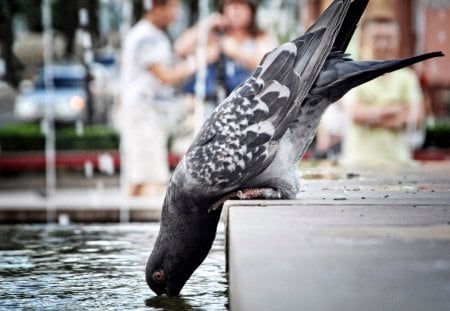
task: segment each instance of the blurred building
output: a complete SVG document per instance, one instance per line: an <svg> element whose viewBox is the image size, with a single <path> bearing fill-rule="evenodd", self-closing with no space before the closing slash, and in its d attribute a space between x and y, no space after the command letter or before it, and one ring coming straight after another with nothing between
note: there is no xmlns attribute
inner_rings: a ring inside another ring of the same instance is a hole
<svg viewBox="0 0 450 311"><path fill-rule="evenodd" d="M430 114L438 118L450 118L450 4L450 0L370 0L364 16L382 15L391 16L399 21L401 34L401 56L406 57L414 54L439 50L443 51L447 56L443 58L434 59L415 66L415 69L421 78L422 86L431 103L431 109ZM332 0L304 0L303 21L305 27L312 23L325 8L330 4Z"/></svg>

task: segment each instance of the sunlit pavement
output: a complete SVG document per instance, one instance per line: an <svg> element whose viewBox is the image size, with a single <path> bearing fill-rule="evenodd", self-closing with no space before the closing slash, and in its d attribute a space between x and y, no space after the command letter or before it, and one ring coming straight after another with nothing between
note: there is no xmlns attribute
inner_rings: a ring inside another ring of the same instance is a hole
<svg viewBox="0 0 450 311"><path fill-rule="evenodd" d="M345 171L331 167L306 168L303 172L302 191L295 201L228 201L228 245L230 300L230 310L447 310L450 305L450 166L448 162L435 162L407 170Z"/></svg>

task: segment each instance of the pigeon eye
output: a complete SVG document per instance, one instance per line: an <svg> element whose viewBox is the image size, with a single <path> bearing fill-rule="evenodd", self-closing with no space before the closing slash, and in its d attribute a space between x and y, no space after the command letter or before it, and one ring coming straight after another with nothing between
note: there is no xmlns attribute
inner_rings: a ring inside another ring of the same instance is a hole
<svg viewBox="0 0 450 311"><path fill-rule="evenodd" d="M162 283L164 280L164 272L161 270L157 270L159 271L155 271L152 276L153 280L157 283Z"/></svg>

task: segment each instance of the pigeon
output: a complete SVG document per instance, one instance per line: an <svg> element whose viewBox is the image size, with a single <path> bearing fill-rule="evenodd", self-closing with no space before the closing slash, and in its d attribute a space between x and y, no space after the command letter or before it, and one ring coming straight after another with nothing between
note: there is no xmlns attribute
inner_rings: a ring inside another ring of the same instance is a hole
<svg viewBox="0 0 450 311"><path fill-rule="evenodd" d="M385 61L354 61L344 52L366 7L368 0L334 0L313 25L302 36L284 44L266 54L252 76L236 88L212 113L200 129L186 153L174 171L168 186L162 209L160 230L146 266L146 283L158 295L177 296L191 275L207 256L214 240L223 203L229 199L289 199L294 198L299 190L299 180L296 167L298 161L312 140L323 112L331 104L339 99L350 89L384 74L433 57L444 56L440 51L405 59Z"/></svg>

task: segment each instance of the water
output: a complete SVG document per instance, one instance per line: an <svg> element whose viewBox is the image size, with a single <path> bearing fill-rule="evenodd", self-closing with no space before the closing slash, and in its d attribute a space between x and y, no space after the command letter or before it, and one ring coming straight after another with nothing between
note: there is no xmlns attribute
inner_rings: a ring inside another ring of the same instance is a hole
<svg viewBox="0 0 450 311"><path fill-rule="evenodd" d="M179 298L157 297L150 291L145 282L144 275L145 264L158 230L158 224L144 224L98 225L72 225L68 226L46 225L0 225L0 279L1 289L0 310L88 310L92 309L113 310L227 310L228 301L227 292L227 282L225 273L224 230L220 226L213 248L205 261L197 270L185 286Z"/></svg>

